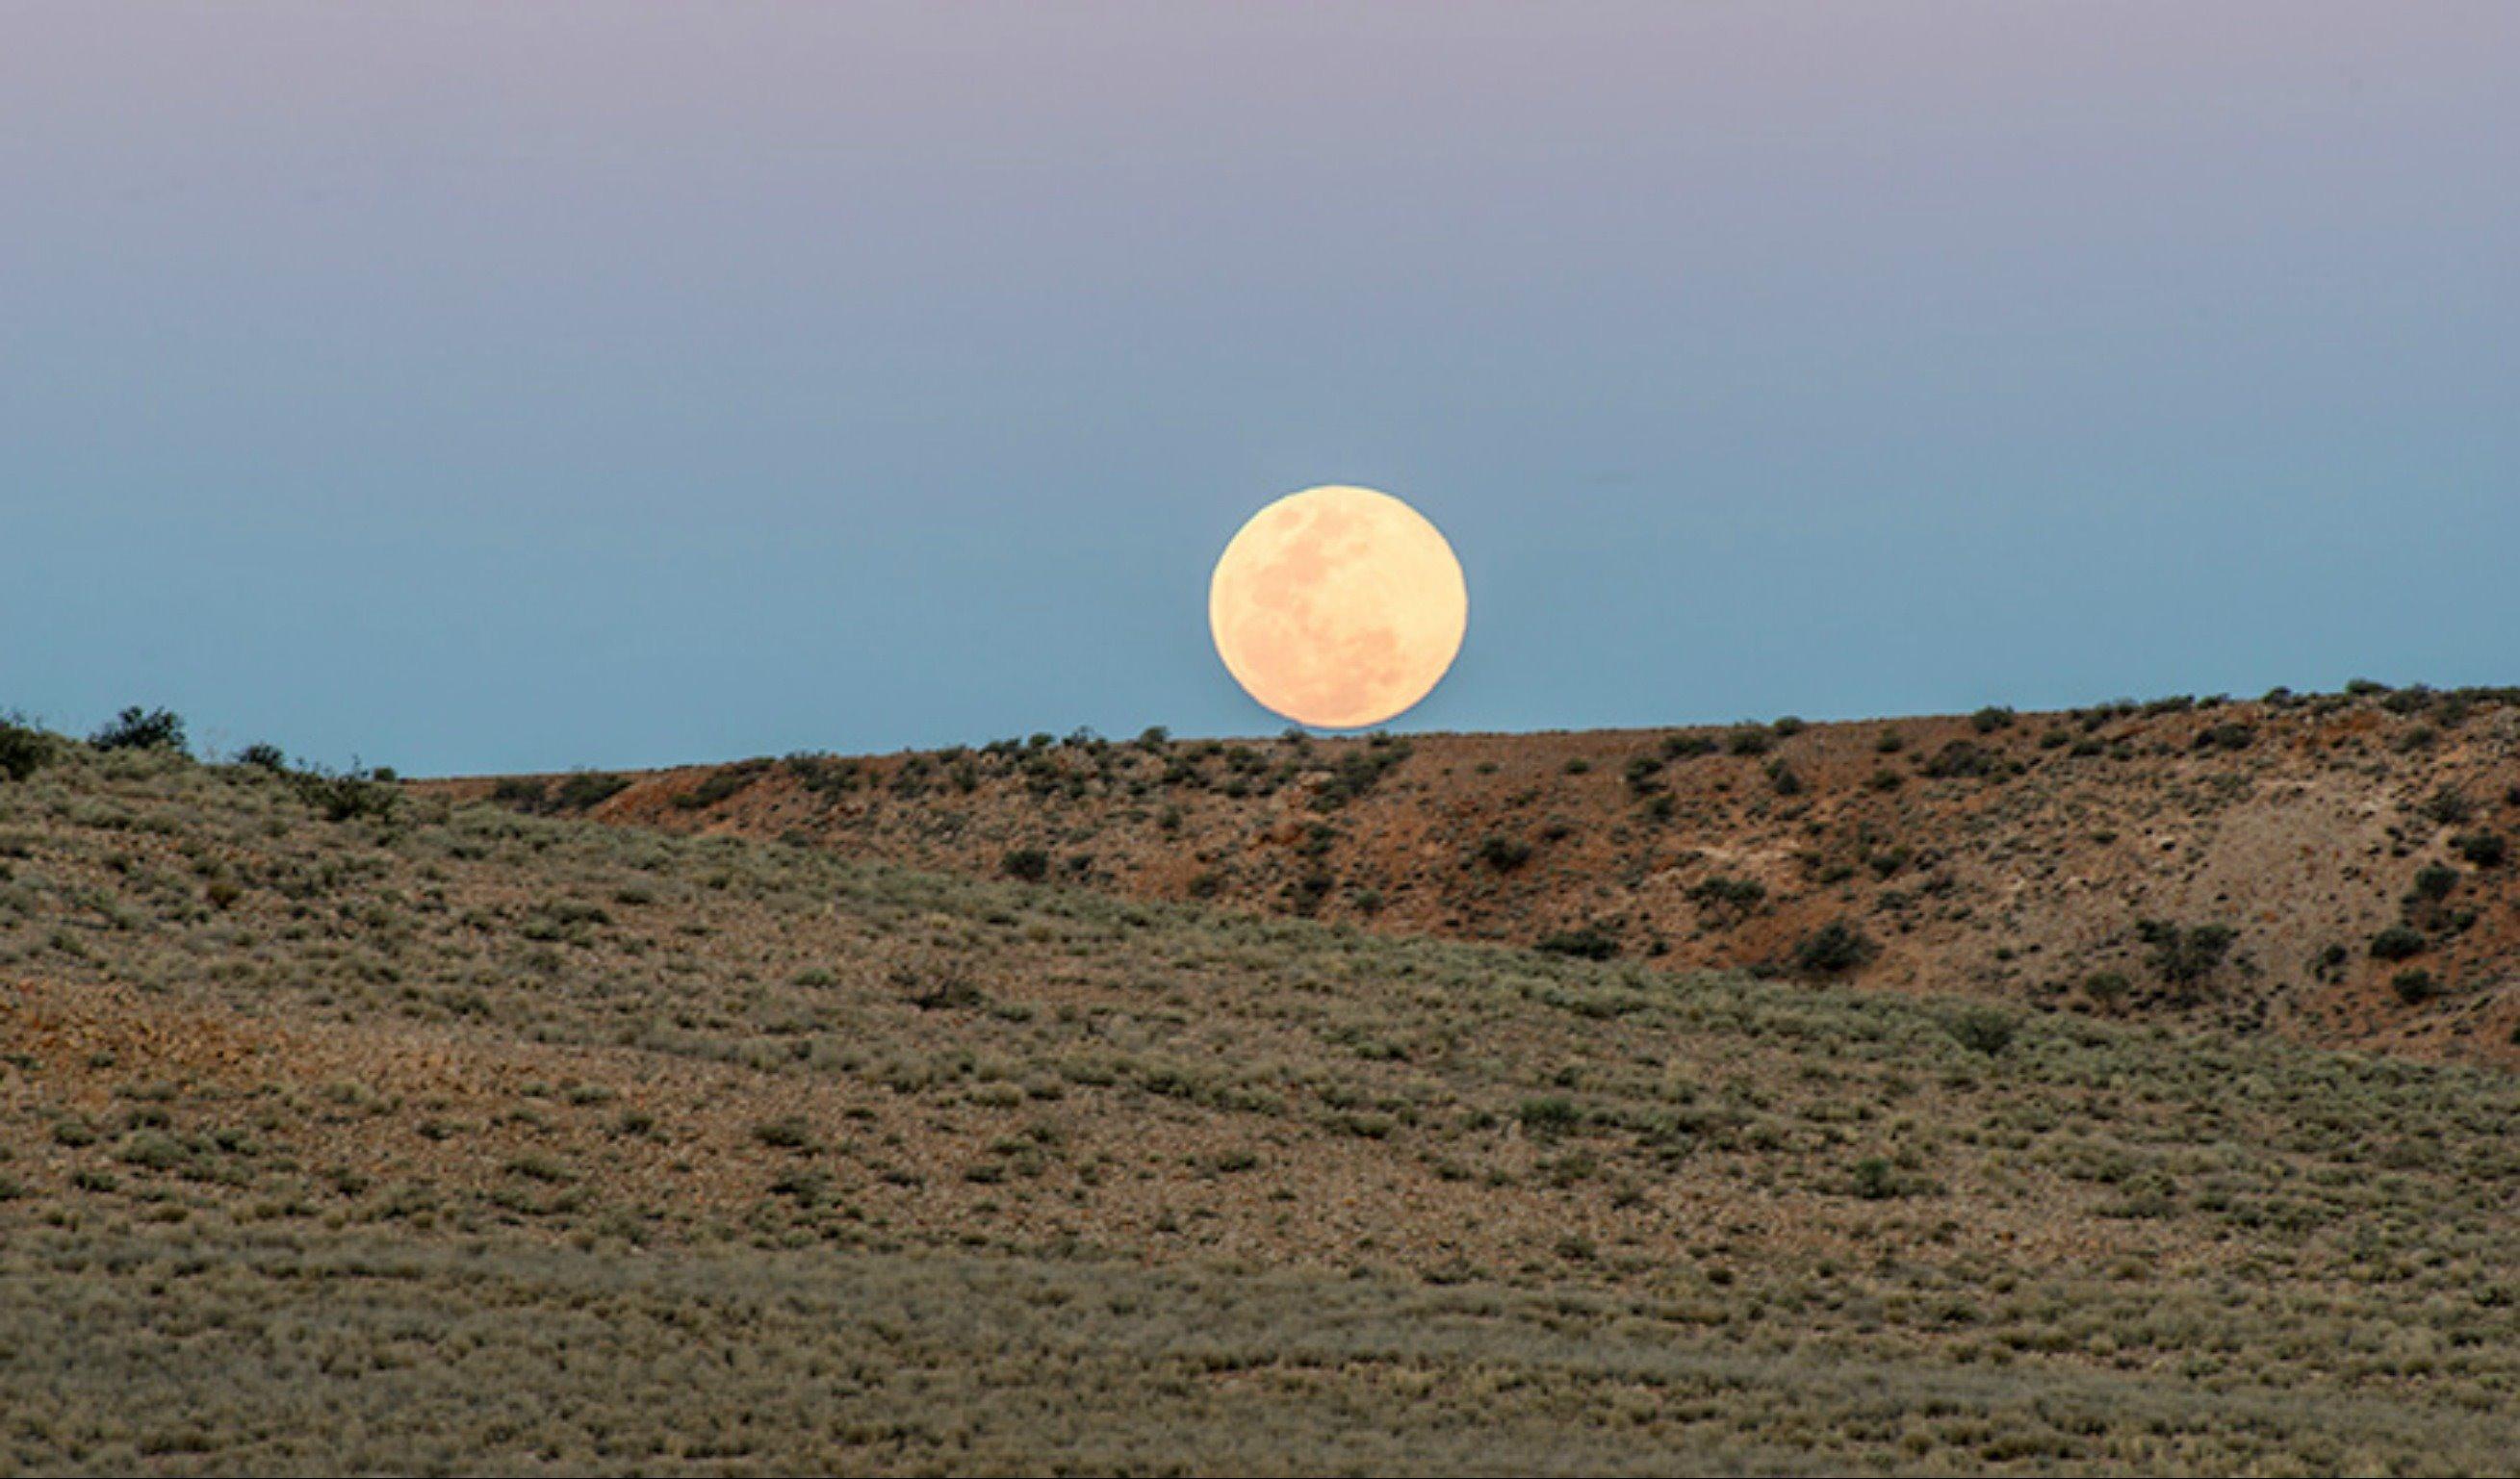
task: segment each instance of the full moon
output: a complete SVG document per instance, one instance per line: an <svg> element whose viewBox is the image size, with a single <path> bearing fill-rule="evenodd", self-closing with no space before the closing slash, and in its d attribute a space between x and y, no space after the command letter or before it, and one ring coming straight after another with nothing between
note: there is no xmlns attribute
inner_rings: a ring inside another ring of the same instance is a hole
<svg viewBox="0 0 2520 1479"><path fill-rule="evenodd" d="M1467 599L1462 570L1448 542L1429 521L1397 498L1364 487L1324 485L1283 497L1254 515L1227 546L1212 576L1208 612L1215 645L1229 671L1254 699L1283 717L1320 729L1353 729L1385 722L1422 699L1450 668L1466 632Z"/></svg>

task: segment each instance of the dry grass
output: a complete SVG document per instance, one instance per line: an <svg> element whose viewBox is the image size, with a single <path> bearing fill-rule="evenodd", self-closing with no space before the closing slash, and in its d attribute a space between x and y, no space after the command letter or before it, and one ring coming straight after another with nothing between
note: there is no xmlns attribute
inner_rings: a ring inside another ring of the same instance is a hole
<svg viewBox="0 0 2520 1479"><path fill-rule="evenodd" d="M2496 1471L2520 1448L2520 1080L2238 1040L1421 940L907 872L767 842L664 836L425 799L344 818L281 778L142 754L73 751L0 795L0 1470L1215 1470L1328 1469Z"/></svg>

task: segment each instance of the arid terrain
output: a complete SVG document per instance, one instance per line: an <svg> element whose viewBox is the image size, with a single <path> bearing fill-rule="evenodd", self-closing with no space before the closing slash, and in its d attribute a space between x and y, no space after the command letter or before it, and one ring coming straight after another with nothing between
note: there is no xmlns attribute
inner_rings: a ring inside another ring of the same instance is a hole
<svg viewBox="0 0 2520 1479"><path fill-rule="evenodd" d="M776 838L967 875L1043 877L1144 899L1190 900L1357 924L1378 932L1530 945L1684 970L1730 968L2206 1026L2430 1059L2520 1066L2520 694L2366 687L2347 695L2115 703L2077 711L1804 725L1793 720L1695 730L1236 741L1031 737L976 748L867 758L800 756L646 774L450 783L436 792L672 830Z"/></svg>
<svg viewBox="0 0 2520 1479"><path fill-rule="evenodd" d="M2513 709L2485 697L2370 695L2277 704L1690 733L1255 743L1047 741L950 754L409 785L0 730L0 1472L788 1471L2498 1472L2520 1448L2520 1085L2509 1069L2514 996L2493 954L2520 925L2485 836L2514 829Z"/></svg>

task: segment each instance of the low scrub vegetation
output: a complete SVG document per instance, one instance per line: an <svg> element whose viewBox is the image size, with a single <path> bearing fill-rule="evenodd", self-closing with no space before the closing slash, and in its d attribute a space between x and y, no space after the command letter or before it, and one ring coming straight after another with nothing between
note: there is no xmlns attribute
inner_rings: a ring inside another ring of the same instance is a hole
<svg viewBox="0 0 2520 1479"><path fill-rule="evenodd" d="M1445 941L903 869L780 842L664 834L416 792L339 817L292 774L60 740L0 806L0 1471L725 1471L2500 1472L2519 1449L2520 1082L2506 1075L1831 985L1894 919L1841 919L1786 948L1812 980L1658 970L1633 917L1598 915L1573 952ZM1053 830L987 837L978 874L1036 834L1041 875L1072 876L1081 837ZM2236 988L2253 976L2228 945L2210 969ZM2434 960L2445 1010L2473 988Z"/></svg>
<svg viewBox="0 0 2520 1479"><path fill-rule="evenodd" d="M185 724L179 715L164 708L149 709L134 705L121 711L116 718L99 729L89 740L90 745L99 750L133 749L161 749L181 754L188 752Z"/></svg>
<svg viewBox="0 0 2520 1479"><path fill-rule="evenodd" d="M1868 964L1878 954L1878 946L1861 927L1844 920L1834 920L1802 939L1795 947L1792 958L1795 968L1806 975L1834 976L1850 973Z"/></svg>
<svg viewBox="0 0 2520 1479"><path fill-rule="evenodd" d="M1537 940L1536 947L1541 952L1592 961L1607 961L1620 953L1616 937L1598 925L1588 925L1576 928L1550 932Z"/></svg>
<svg viewBox="0 0 2520 1479"><path fill-rule="evenodd" d="M38 728L8 718L0 718L0 781L20 782L27 779L55 757L54 738Z"/></svg>
<svg viewBox="0 0 2520 1479"><path fill-rule="evenodd" d="M2170 920L2143 920L2138 924L2138 936L2149 949L2152 968L2177 997L2191 998L2200 993L2224 966L2239 937L2233 928L2217 922L2184 926Z"/></svg>

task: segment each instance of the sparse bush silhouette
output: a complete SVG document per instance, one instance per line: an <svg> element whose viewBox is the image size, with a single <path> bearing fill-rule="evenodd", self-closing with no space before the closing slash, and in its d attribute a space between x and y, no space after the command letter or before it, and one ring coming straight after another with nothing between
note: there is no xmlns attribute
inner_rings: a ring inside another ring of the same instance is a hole
<svg viewBox="0 0 2520 1479"><path fill-rule="evenodd" d="M1563 1135L1581 1126L1583 1118L1581 1110L1572 1100L1562 1097L1550 1097L1524 1100L1517 1110L1517 1117L1525 1129L1542 1135Z"/></svg>
<svg viewBox="0 0 2520 1479"><path fill-rule="evenodd" d="M184 721L176 714L164 708L147 709L135 705L126 708L112 721L101 728L91 737L90 743L100 750L134 749L161 749L188 754Z"/></svg>
<svg viewBox="0 0 2520 1479"><path fill-rule="evenodd" d="M2235 930L2218 923L2182 927L2172 921L2144 920L2138 924L2138 938L2151 947L2153 970L2183 1000L2192 999L2197 989L2210 979L2224 964L2237 938Z"/></svg>
<svg viewBox="0 0 2520 1479"><path fill-rule="evenodd" d="M673 804L680 809L698 810L715 806L747 789L769 767L770 761L755 759L721 767L708 775L692 790L676 797ZM895 782L896 792L913 796L922 789L926 766L923 757L913 756L919 764L917 774L907 762Z"/></svg>
<svg viewBox="0 0 2520 1479"><path fill-rule="evenodd" d="M580 812L588 810L627 788L630 783L622 777L599 772L581 771L573 773L562 782L555 797L555 804L563 811Z"/></svg>
<svg viewBox="0 0 2520 1479"><path fill-rule="evenodd" d="M1833 920L1799 941L1793 953L1793 963L1797 969L1808 975L1826 976L1845 974L1863 967L1876 956L1878 948L1874 941L1858 926L1844 920Z"/></svg>
<svg viewBox="0 0 2520 1479"><path fill-rule="evenodd" d="M48 733L12 718L0 718L0 780L24 781L55 758L56 741Z"/></svg>
<svg viewBox="0 0 2520 1479"><path fill-rule="evenodd" d="M2473 806L2464 794L2454 786L2444 785L2429 796L2418 808L2419 814L2438 825L2454 826L2467 822L2473 815Z"/></svg>
<svg viewBox="0 0 2520 1479"><path fill-rule="evenodd" d="M511 777L499 779L494 784L489 798L496 803L527 811L540 811L548 804L547 784L538 779Z"/></svg>
<svg viewBox="0 0 2520 1479"><path fill-rule="evenodd" d="M1868 1200L1885 1200L1903 1195L1906 1189L1890 1161L1881 1157L1869 1157L1856 1163L1852 1170L1850 1180L1853 1192L1858 1197Z"/></svg>
<svg viewBox="0 0 2520 1479"><path fill-rule="evenodd" d="M1989 778L2002 774L2004 768L2000 756L1966 740L1954 740L1947 743L1921 767L1921 773L1931 779Z"/></svg>
<svg viewBox="0 0 2520 1479"><path fill-rule="evenodd" d="M2387 927L2380 931L2370 943L2369 952L2373 958L2388 962L2404 961L2423 952L2426 947L2424 936L2410 927L2401 924Z"/></svg>
<svg viewBox="0 0 2520 1479"><path fill-rule="evenodd" d="M835 756L800 752L787 756L782 764L807 790L821 796L833 796L857 789L864 779L859 763ZM1021 748L1017 741L1003 740L991 745L992 754L1013 754Z"/></svg>
<svg viewBox="0 0 2520 1479"><path fill-rule="evenodd" d="M2505 837L2498 832L2472 832L2462 834L2453 840L2453 847L2465 861L2479 868L2498 868L2507 861L2508 849Z"/></svg>
<svg viewBox="0 0 2520 1479"><path fill-rule="evenodd" d="M1041 882L1049 875L1051 860L1047 851L1037 847L1023 847L1007 851L1002 861L1003 871L1010 876L1025 882Z"/></svg>
<svg viewBox="0 0 2520 1479"><path fill-rule="evenodd" d="M1718 875L1701 880L1688 891L1688 897L1693 902L1705 907L1745 914L1765 901L1768 891L1764 884L1755 879Z"/></svg>
<svg viewBox="0 0 2520 1479"><path fill-rule="evenodd" d="M801 1116L788 1116L757 1124L753 1131L754 1140L765 1146L782 1149L800 1150L811 1148L814 1141L810 1126Z"/></svg>
<svg viewBox="0 0 2520 1479"><path fill-rule="evenodd" d="M1992 1056L2003 1053L2016 1037L2017 1025L2011 1017L1992 1008L1974 1008L1962 1012L1949 1023L1949 1029L1956 1040L1966 1049Z"/></svg>
<svg viewBox="0 0 2520 1479"><path fill-rule="evenodd" d="M1317 913L1335 888L1337 879L1328 872L1317 868L1304 874L1288 883L1284 892L1288 907L1299 916L1309 917Z"/></svg>
<svg viewBox="0 0 2520 1479"><path fill-rule="evenodd" d="M291 773L291 782L304 801L331 822L388 818L394 813L400 793L392 784L377 779L373 772L334 773L317 768Z"/></svg>
<svg viewBox="0 0 2520 1479"><path fill-rule="evenodd" d="M1577 929L1552 931L1536 942L1535 948L1542 952L1597 961L1609 960L1618 954L1619 946L1616 939L1596 925L1587 925Z"/></svg>
<svg viewBox="0 0 2520 1479"><path fill-rule="evenodd" d="M1344 753L1333 767L1331 776L1316 792L1312 802L1317 811L1327 812L1338 809L1372 792L1389 773L1408 759L1413 749L1408 743L1387 740Z"/></svg>

